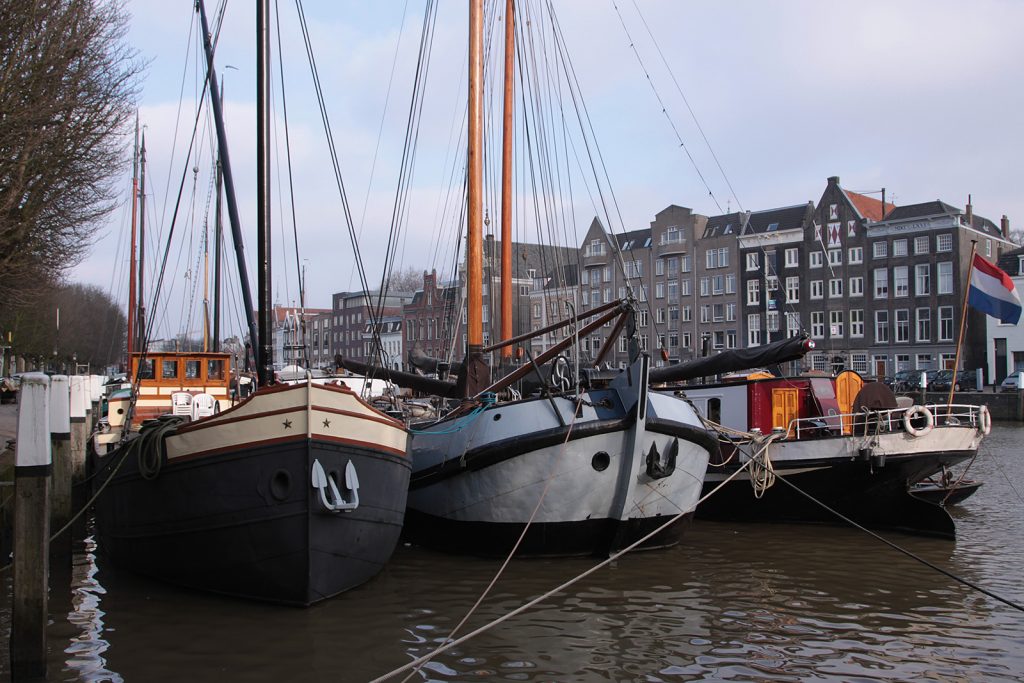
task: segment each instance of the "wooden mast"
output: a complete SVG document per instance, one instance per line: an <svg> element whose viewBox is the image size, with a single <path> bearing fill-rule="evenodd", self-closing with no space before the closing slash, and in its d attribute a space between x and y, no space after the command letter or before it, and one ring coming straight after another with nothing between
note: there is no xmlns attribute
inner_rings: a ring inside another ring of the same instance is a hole
<svg viewBox="0 0 1024 683"><path fill-rule="evenodd" d="M144 353L146 349L146 329L144 295L145 247L145 172L146 158L145 135L143 130L141 137L141 145L139 161L140 168L138 241L139 253L137 277L138 292L136 300L137 308L136 328L137 332L137 350Z"/></svg>
<svg viewBox="0 0 1024 683"><path fill-rule="evenodd" d="M512 193L511 189L512 167L512 139L514 76L514 11L513 0L505 0L505 40L503 129L501 217L501 342L512 339ZM510 343L501 349L502 366L511 363L513 349Z"/></svg>
<svg viewBox="0 0 1024 683"><path fill-rule="evenodd" d="M268 385L273 382L273 359L270 288L272 280L271 273L270 126L270 61L269 0L260 0L257 4L257 221L258 228L257 257L259 311L258 348L257 372L260 387Z"/></svg>
<svg viewBox="0 0 1024 683"><path fill-rule="evenodd" d="M210 330L210 312L209 289L209 228L207 224L204 228L203 248L204 270L203 309L203 352L209 352Z"/></svg>
<svg viewBox="0 0 1024 683"><path fill-rule="evenodd" d="M964 289L963 300L961 311L960 326L952 375L947 402L947 415L951 405L954 394L954 389L957 383L957 376L959 369L961 350L966 328L966 324L969 293L973 272L973 265L975 257L977 245L977 240L971 240L971 253L968 262L967 276Z"/></svg>
<svg viewBox="0 0 1024 683"><path fill-rule="evenodd" d="M489 373L482 356L483 339L482 312L482 188L483 168L482 164L483 50L483 13L482 0L470 0L469 15L469 29L468 144L467 163L468 179L467 198L468 208L467 267L467 341L466 358L458 380L463 397L473 396L489 383Z"/></svg>
<svg viewBox="0 0 1024 683"><path fill-rule="evenodd" d="M139 123L137 114L136 121L133 161L132 196L131 223L130 258L129 286L127 318L127 336L126 347L129 373L131 366L131 356L134 351L136 303L136 257L137 247L136 240L137 210L139 186L138 178L139 170Z"/></svg>

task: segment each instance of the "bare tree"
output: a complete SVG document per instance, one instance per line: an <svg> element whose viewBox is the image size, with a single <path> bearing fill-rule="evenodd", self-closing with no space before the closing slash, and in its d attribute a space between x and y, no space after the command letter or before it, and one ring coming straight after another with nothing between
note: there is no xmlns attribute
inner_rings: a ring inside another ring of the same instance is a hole
<svg viewBox="0 0 1024 683"><path fill-rule="evenodd" d="M124 40L128 22L119 0L0 0L0 231L0 297L8 306L29 303L54 284L84 256L101 221L116 205L115 183L128 162L126 148L128 128L143 64Z"/></svg>
<svg viewBox="0 0 1024 683"><path fill-rule="evenodd" d="M127 322L118 304L96 286L77 285L60 286L36 297L35 305L5 310L0 314L0 331L11 333L12 345L16 354L33 360L41 366L53 365L62 366L73 359L80 363L87 363L96 369L120 362L124 354Z"/></svg>
<svg viewBox="0 0 1024 683"><path fill-rule="evenodd" d="M403 271L393 271L387 280L389 291L394 293L399 292L414 292L422 288L423 284L423 272L411 266Z"/></svg>

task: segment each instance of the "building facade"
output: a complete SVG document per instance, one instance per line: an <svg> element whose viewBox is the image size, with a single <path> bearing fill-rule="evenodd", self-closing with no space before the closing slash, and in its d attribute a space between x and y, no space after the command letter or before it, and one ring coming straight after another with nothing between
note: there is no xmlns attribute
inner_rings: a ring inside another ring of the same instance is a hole
<svg viewBox="0 0 1024 683"><path fill-rule="evenodd" d="M365 352L364 335L368 323L375 318L379 320L391 316L400 316L403 310L403 306L413 299L412 295L403 293L391 293L381 302L378 292L342 292L333 294L332 300L331 357L339 354L345 358L365 363L370 361Z"/></svg>

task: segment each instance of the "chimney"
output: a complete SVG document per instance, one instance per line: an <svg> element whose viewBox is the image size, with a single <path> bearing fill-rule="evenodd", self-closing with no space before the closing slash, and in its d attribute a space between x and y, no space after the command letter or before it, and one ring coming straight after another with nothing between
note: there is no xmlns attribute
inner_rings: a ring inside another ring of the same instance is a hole
<svg viewBox="0 0 1024 683"><path fill-rule="evenodd" d="M839 176L832 176L827 179L829 184L839 186L840 182L840 180Z"/></svg>
<svg viewBox="0 0 1024 683"><path fill-rule="evenodd" d="M1008 239L1010 234L1010 225L1008 217L1004 214L1001 218L1000 225L1001 229L1001 233L1004 238Z"/></svg>
<svg viewBox="0 0 1024 683"><path fill-rule="evenodd" d="M968 201L966 207L966 222L968 227L973 227L973 209L971 201L971 196L969 193L968 197Z"/></svg>

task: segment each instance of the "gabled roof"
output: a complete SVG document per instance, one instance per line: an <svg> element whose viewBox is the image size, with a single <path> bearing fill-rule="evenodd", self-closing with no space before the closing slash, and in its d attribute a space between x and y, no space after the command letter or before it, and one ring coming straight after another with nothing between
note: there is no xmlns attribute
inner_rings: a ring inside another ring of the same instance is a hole
<svg viewBox="0 0 1024 683"><path fill-rule="evenodd" d="M780 231L798 229L802 229L808 221L814 205L808 203L750 212L743 234L765 234Z"/></svg>
<svg viewBox="0 0 1024 683"><path fill-rule="evenodd" d="M577 247L561 247L512 241L512 272L513 278L528 278L530 269L536 274L548 272L557 264L570 262L574 263L578 261L579 251ZM501 240L487 239L484 244L484 257L492 258L495 269L500 262L501 252Z"/></svg>
<svg viewBox="0 0 1024 683"><path fill-rule="evenodd" d="M898 207L891 211L886 217L886 221L897 221L936 216L947 216L960 219L961 223L966 223L966 211L939 200ZM972 227L976 230L1001 238L1002 236L999 226L989 219L974 213L972 219Z"/></svg>
<svg viewBox="0 0 1024 683"><path fill-rule="evenodd" d="M1015 276L1024 275L1020 267L1021 256L1024 256L1024 247L1018 247L1018 248L1005 252L1000 256L997 263L998 267L1011 276Z"/></svg>
<svg viewBox="0 0 1024 683"><path fill-rule="evenodd" d="M579 266L575 263L569 263L552 270L546 274L545 279L544 290L556 290L563 287L573 287L579 284ZM561 277L558 276L561 272Z"/></svg>
<svg viewBox="0 0 1024 683"><path fill-rule="evenodd" d="M892 211L888 213L885 220L889 221L904 220L923 217L944 215L952 217L960 215L961 211L957 208L939 200L932 201L896 207Z"/></svg>
<svg viewBox="0 0 1024 683"><path fill-rule="evenodd" d="M731 213L714 216L708 218L701 239L707 239L731 235L736 236L741 234L746 224L747 214L743 212L734 212Z"/></svg>
<svg viewBox="0 0 1024 683"><path fill-rule="evenodd" d="M637 230L631 231L614 235L618 248L622 251L628 251L632 249L650 248L651 232L651 228Z"/></svg>
<svg viewBox="0 0 1024 683"><path fill-rule="evenodd" d="M880 221L896 208L894 204L887 202L883 205L882 201L848 190L842 189L842 191L861 217L874 221Z"/></svg>

